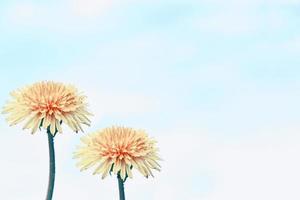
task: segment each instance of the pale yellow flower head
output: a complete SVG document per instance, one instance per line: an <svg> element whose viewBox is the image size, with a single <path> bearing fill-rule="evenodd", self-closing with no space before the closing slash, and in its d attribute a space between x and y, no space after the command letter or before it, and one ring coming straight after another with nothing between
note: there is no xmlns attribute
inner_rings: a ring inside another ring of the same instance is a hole
<svg viewBox="0 0 300 200"><path fill-rule="evenodd" d="M39 127L48 128L54 136L57 131L62 133L61 123L67 124L73 131L78 132L79 130L83 131L81 125L82 124L90 125L90 121L87 116L91 115L87 110L86 98L78 92L76 88L70 85L66 85L50 81L42 81L18 90L11 92L12 99L4 106L3 111L4 114L8 114L7 120L11 126L26 120L26 122L23 129L32 129L32 134L36 132Z"/></svg>
<svg viewBox="0 0 300 200"><path fill-rule="evenodd" d="M78 166L82 171L96 165L96 168L93 174L102 174L102 178L105 178L111 171L115 174L120 173L121 178L124 180L128 177L132 178L132 168L136 169L146 177L150 175L153 176L152 169L160 170L160 166L157 161L161 159L158 156L158 151L155 140L148 137L148 135L142 130L136 130L131 128L121 127L113 127L107 128L82 137L81 139L82 143L78 148L74 154L74 158L79 159Z"/></svg>

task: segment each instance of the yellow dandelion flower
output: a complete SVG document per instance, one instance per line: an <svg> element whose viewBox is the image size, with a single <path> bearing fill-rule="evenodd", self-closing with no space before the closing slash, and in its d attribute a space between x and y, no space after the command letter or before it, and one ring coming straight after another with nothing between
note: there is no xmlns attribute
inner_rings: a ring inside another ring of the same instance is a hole
<svg viewBox="0 0 300 200"><path fill-rule="evenodd" d="M79 130L83 131L81 125L82 124L90 125L90 121L87 116L91 115L87 110L86 97L80 94L74 86L49 81L43 81L12 92L11 94L12 98L3 108L3 113L8 115L7 120L12 126L27 119L23 129L32 129L32 134L36 132L39 127L48 128L53 136L57 131L62 133L61 123L66 123L73 131L78 132Z"/></svg>
<svg viewBox="0 0 300 200"><path fill-rule="evenodd" d="M112 126L114 127L106 128L81 138L82 145L78 147L73 157L79 159L78 166L82 171L96 165L97 166L93 174L102 174L102 178L104 178L110 173L119 174L123 181L128 177L132 178L132 168L136 169L146 177L150 175L153 176L152 169L160 170L160 166L157 161L161 159L158 156L158 149L156 146L156 141L148 137L148 135L142 130L137 130L130 128Z"/></svg>

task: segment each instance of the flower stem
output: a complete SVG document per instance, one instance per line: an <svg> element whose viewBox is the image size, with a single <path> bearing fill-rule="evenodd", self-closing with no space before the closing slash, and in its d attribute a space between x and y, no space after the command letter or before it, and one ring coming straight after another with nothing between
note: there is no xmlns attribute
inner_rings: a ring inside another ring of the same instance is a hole
<svg viewBox="0 0 300 200"><path fill-rule="evenodd" d="M55 156L54 147L54 143L53 141L54 137L51 133L49 127L47 130L48 139L49 151L49 176L48 187L46 200L52 200L53 190L54 190L55 174Z"/></svg>
<svg viewBox="0 0 300 200"><path fill-rule="evenodd" d="M124 186L124 182L121 177L119 172L117 176L118 179L119 193L120 200L125 200Z"/></svg>

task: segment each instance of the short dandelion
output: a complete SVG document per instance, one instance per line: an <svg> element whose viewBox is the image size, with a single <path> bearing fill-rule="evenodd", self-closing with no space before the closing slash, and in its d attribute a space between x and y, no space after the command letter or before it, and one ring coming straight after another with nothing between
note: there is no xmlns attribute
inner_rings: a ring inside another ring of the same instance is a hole
<svg viewBox="0 0 300 200"><path fill-rule="evenodd" d="M61 124L64 123L70 127L74 132L83 131L81 124L91 125L88 116L92 115L87 110L86 97L77 91L77 90L74 86L50 81L42 81L15 91L11 93L12 98L4 107L2 113L7 114L8 115L7 120L10 125L15 125L24 121L26 121L22 129L31 129L32 134L36 133L37 130L42 128L47 130L49 147L50 164L49 183L48 182L47 200L51 200L53 194L55 175L55 159L53 139L57 132L62 133L62 129Z"/></svg>
<svg viewBox="0 0 300 200"><path fill-rule="evenodd" d="M137 130L130 128L113 126L82 137L81 139L82 143L74 153L74 158L78 159L78 166L81 170L85 170L91 167L95 166L94 174L102 174L102 179L106 177L109 174L114 173L118 179L120 200L125 200L124 187L123 185L127 178L127 177L132 178L132 169L136 169L145 177L153 176L153 169L160 171L160 166L158 162L160 159L158 155L158 149L156 146L156 141L148 136L143 130Z"/></svg>

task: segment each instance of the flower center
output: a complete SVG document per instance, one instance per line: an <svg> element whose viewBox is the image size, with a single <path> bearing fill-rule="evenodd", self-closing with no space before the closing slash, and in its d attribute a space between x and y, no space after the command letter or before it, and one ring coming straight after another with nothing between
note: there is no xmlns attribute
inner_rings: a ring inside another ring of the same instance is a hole
<svg viewBox="0 0 300 200"><path fill-rule="evenodd" d="M62 110L57 104L56 102L50 101L49 102L36 105L37 106L33 106L33 110L35 111L39 111L41 113L46 113L48 115L52 115L57 112L61 112Z"/></svg>

